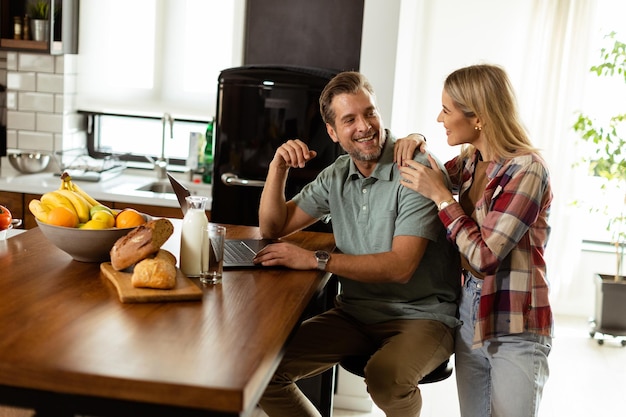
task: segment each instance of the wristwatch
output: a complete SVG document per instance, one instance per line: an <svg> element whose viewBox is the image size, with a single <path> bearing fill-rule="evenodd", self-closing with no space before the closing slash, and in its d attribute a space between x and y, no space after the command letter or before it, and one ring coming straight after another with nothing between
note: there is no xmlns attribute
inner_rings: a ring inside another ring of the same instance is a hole
<svg viewBox="0 0 626 417"><path fill-rule="evenodd" d="M319 250L314 252L314 254L318 264L316 269L324 271L326 270L326 266L330 258L330 254L325 251Z"/></svg>
<svg viewBox="0 0 626 417"><path fill-rule="evenodd" d="M448 206L455 203L457 201L453 198L451 198L451 199L440 202L438 206L438 211L442 211L444 209Z"/></svg>

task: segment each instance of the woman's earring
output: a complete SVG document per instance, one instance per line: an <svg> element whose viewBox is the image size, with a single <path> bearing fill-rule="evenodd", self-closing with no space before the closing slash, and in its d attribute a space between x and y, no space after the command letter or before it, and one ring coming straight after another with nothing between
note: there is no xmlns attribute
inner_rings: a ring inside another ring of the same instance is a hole
<svg viewBox="0 0 626 417"><path fill-rule="evenodd" d="M479 126L475 126L474 129L477 131L481 131L482 129L483 128Z"/></svg>

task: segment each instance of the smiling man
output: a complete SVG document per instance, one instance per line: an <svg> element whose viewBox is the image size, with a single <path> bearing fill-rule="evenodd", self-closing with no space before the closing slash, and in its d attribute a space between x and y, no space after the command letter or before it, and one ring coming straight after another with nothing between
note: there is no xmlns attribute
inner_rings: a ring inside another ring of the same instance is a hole
<svg viewBox="0 0 626 417"><path fill-rule="evenodd" d="M256 262L268 266L280 265L296 269L320 269L337 275L342 286L335 308L305 321L297 331L287 347L285 355L261 400L261 406L269 416L320 416L318 412L297 387L295 381L322 373L348 356L361 355L370 357L365 370L365 381L373 401L389 416L419 417L422 403L418 382L452 354L454 329L458 325L456 304L460 288L460 269L456 249L447 241L434 202L401 186L398 168L393 162L393 140L379 116L374 91L365 77L355 72L343 72L332 79L321 94L320 107L330 138L347 151L290 201L286 201L284 190L289 170L302 168L318 154L300 140L289 140L278 148L270 165L259 209L260 228L264 237L278 238L304 228L321 219L331 218L338 253L309 251L287 243L270 244L257 254ZM418 154L415 160L428 165L426 156Z"/></svg>

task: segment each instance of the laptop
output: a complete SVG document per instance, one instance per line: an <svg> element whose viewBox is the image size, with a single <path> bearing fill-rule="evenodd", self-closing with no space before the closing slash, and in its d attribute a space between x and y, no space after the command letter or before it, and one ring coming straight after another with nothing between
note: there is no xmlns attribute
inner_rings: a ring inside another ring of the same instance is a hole
<svg viewBox="0 0 626 417"><path fill-rule="evenodd" d="M268 239L226 239L224 243L224 268L234 268L257 267L261 265L254 264L253 259L256 254L268 244L272 243L272 240Z"/></svg>

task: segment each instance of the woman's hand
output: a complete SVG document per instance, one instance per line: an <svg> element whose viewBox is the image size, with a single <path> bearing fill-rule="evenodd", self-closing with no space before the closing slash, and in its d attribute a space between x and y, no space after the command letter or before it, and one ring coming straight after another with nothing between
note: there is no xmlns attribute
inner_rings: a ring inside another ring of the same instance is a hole
<svg viewBox="0 0 626 417"><path fill-rule="evenodd" d="M429 154L427 154L431 167L428 167L411 159L407 159L404 165L399 166L400 172L402 178L401 183L405 187L417 192L439 204L440 202L452 199L452 194L448 189L444 181L444 175L433 157Z"/></svg>
<svg viewBox="0 0 626 417"><path fill-rule="evenodd" d="M414 133L404 138L397 139L394 146L394 162L403 167L405 160L413 160L416 150L422 153L426 153L426 139L422 134Z"/></svg>

